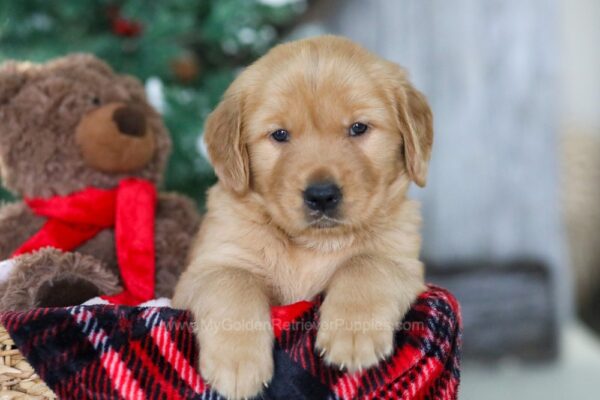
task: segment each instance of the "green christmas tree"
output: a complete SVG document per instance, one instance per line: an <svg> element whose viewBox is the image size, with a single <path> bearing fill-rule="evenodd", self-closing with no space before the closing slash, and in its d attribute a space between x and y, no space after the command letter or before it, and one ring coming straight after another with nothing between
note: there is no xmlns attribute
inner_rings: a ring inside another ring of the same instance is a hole
<svg viewBox="0 0 600 400"><path fill-rule="evenodd" d="M201 135L204 119L219 100L225 89L241 68L260 56L276 43L307 6L306 0L167 0L163 1L63 0L0 0L0 61L15 59L40 62L72 52L90 52L107 61L116 71L133 75L145 82L151 102L161 111L173 138L173 151L166 177L165 189L180 191L193 197L202 205L205 190L217 180L201 150Z"/></svg>

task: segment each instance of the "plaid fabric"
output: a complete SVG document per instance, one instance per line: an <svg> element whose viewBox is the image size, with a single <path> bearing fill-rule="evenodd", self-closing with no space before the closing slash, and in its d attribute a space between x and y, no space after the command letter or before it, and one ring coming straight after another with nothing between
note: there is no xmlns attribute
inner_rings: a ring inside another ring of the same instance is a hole
<svg viewBox="0 0 600 400"><path fill-rule="evenodd" d="M0 319L21 351L38 373L61 399L223 399L202 380L197 368L197 350L190 323L190 313L165 307L135 307L98 305L40 309L23 313L11 312L1 315ZM314 345L317 327L319 302L304 302L272 309L276 342L274 351L275 373L270 387L259 397L265 399L456 399L459 380L460 320L458 304L451 294L442 289L431 286L416 301L396 333L394 354L374 368L353 374L349 374L324 364L315 352Z"/></svg>

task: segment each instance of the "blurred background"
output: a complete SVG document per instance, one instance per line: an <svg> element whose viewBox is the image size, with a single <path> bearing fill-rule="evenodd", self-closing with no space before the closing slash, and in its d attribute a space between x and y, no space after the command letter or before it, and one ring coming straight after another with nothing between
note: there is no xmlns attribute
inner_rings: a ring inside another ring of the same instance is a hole
<svg viewBox="0 0 600 400"><path fill-rule="evenodd" d="M162 113L175 141L165 187L190 194L202 208L204 191L216 180L202 149L202 123L236 73L278 42L325 33L344 34L384 57L407 67L414 84L427 95L435 115L435 142L428 186L411 194L422 201L425 224L423 257L427 262L429 281L451 288L462 304L465 333L461 399L597 399L596 380L600 371L600 2L596 0L267 0L174 0L159 2L99 0L62 1L26 0L0 0L0 61L13 58L39 62L74 51L94 52L120 72L130 73L145 82L150 101Z"/></svg>

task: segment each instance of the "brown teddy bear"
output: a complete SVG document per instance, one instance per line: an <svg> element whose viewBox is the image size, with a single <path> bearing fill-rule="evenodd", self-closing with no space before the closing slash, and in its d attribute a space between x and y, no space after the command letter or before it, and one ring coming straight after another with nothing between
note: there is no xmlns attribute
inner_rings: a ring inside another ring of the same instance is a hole
<svg viewBox="0 0 600 400"><path fill-rule="evenodd" d="M79 54L65 57L40 65L10 61L0 67L0 170L3 183L12 193L26 200L3 205L0 209L0 260L10 260L0 263L0 310L21 310L42 306L64 306L77 304L101 294L117 294L109 299L120 304L135 304L151 297L171 296L173 287L185 264L189 246L200 220L194 202L180 195L156 192L155 186L160 184L171 146L169 135L160 117L147 102L143 86L134 78L114 73L108 65L92 56Z"/></svg>

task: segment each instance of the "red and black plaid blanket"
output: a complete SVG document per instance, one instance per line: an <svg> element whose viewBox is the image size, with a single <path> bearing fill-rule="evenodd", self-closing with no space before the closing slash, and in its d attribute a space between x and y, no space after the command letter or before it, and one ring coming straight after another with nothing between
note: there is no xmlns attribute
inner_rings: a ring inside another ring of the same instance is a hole
<svg viewBox="0 0 600 400"><path fill-rule="evenodd" d="M26 358L48 385L61 399L223 399L202 380L197 368L197 349L188 312L169 308L96 305L40 309L23 313L11 312L0 315L0 320ZM318 321L319 302L303 302L273 309L273 323L276 336L274 378L260 398L272 399L456 399L459 380L460 320L458 304L452 295L443 289L431 286L416 301L396 333L394 354L374 368L352 374L325 365L315 352L314 345Z"/></svg>

